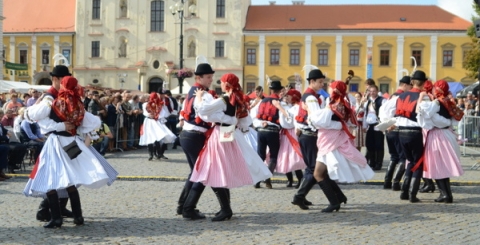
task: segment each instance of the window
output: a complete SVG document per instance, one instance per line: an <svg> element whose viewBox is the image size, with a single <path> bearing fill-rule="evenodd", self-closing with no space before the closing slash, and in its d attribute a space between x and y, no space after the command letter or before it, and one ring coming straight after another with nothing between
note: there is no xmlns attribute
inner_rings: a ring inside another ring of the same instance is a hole
<svg viewBox="0 0 480 245"><path fill-rule="evenodd" d="M389 66L390 50L380 50L380 66Z"/></svg>
<svg viewBox="0 0 480 245"><path fill-rule="evenodd" d="M100 19L100 7L101 1L99 0L93 0L92 5L92 19Z"/></svg>
<svg viewBox="0 0 480 245"><path fill-rule="evenodd" d="M91 57L100 57L100 41L92 41L91 50Z"/></svg>
<svg viewBox="0 0 480 245"><path fill-rule="evenodd" d="M278 49L271 49L270 52L270 65L279 65L279 60L280 50Z"/></svg>
<svg viewBox="0 0 480 245"><path fill-rule="evenodd" d="M318 52L318 65L323 66L328 66L328 49L319 49Z"/></svg>
<svg viewBox="0 0 480 245"><path fill-rule="evenodd" d="M216 7L216 17L219 18L225 18L225 0L217 0Z"/></svg>
<svg viewBox="0 0 480 245"><path fill-rule="evenodd" d="M380 84L379 87L379 91L383 93L388 93L389 91L389 84Z"/></svg>
<svg viewBox="0 0 480 245"><path fill-rule="evenodd" d="M359 66L359 49L351 49L350 52L350 58L349 65L352 66Z"/></svg>
<svg viewBox="0 0 480 245"><path fill-rule="evenodd" d="M422 65L421 60L422 62L421 57L422 51L420 50L414 50L412 51L412 55L415 59L417 64L417 66L421 66ZM413 68L415 65L415 64L413 60L412 60L411 64Z"/></svg>
<svg viewBox="0 0 480 245"><path fill-rule="evenodd" d="M453 51L451 50L444 50L443 53L443 66L446 67L452 67L453 55Z"/></svg>
<svg viewBox="0 0 480 245"><path fill-rule="evenodd" d="M155 0L151 2L151 16L150 25L151 23L150 31L153 32L157 32L164 31L164 16L165 10L164 5L164 1Z"/></svg>
<svg viewBox="0 0 480 245"><path fill-rule="evenodd" d="M42 50L42 64L49 64L49 59L50 61L49 54L50 50Z"/></svg>
<svg viewBox="0 0 480 245"><path fill-rule="evenodd" d="M221 41L215 41L215 57L224 57L224 42L223 40Z"/></svg>
<svg viewBox="0 0 480 245"><path fill-rule="evenodd" d="M254 93L255 91L256 83L254 82L247 82L246 85L246 91L247 93L250 92Z"/></svg>
<svg viewBox="0 0 480 245"><path fill-rule="evenodd" d="M27 64L28 54L27 50L20 50L20 64Z"/></svg>
<svg viewBox="0 0 480 245"><path fill-rule="evenodd" d="M359 84L357 83L350 83L349 86L349 91L352 92L358 92L359 86Z"/></svg>
<svg viewBox="0 0 480 245"><path fill-rule="evenodd" d="M299 65L300 63L300 50L298 49L291 49L290 52L290 65Z"/></svg>
<svg viewBox="0 0 480 245"><path fill-rule="evenodd" d="M70 65L71 62L70 58L71 54L71 50L69 49L62 49L62 54L67 60Z"/></svg>
<svg viewBox="0 0 480 245"><path fill-rule="evenodd" d="M256 49L252 48L248 48L250 49L247 49L247 65L256 65Z"/></svg>

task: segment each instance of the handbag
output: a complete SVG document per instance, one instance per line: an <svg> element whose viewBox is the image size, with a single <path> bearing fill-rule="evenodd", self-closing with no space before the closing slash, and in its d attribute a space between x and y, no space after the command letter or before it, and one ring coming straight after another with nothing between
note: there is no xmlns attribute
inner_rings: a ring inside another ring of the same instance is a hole
<svg viewBox="0 0 480 245"><path fill-rule="evenodd" d="M232 142L234 139L234 135L235 127L237 126L233 125L227 126L222 126L221 124L220 129L220 142Z"/></svg>
<svg viewBox="0 0 480 245"><path fill-rule="evenodd" d="M67 154L71 160L75 159L76 157L82 153L82 151L79 147L75 139L71 143L63 147L64 150Z"/></svg>

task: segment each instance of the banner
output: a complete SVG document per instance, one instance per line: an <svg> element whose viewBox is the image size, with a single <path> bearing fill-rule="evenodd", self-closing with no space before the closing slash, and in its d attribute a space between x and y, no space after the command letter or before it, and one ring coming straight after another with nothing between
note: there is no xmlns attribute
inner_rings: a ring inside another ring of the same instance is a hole
<svg viewBox="0 0 480 245"><path fill-rule="evenodd" d="M15 70L28 70L28 64L21 64L15 63L5 62L5 67L6 69Z"/></svg>

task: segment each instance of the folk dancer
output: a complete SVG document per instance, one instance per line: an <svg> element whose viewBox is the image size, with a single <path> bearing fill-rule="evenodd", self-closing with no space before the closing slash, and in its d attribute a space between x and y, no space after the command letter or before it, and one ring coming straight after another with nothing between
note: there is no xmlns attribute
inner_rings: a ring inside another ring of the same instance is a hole
<svg viewBox="0 0 480 245"><path fill-rule="evenodd" d="M434 100L433 89L434 87L432 81L428 80L424 82L424 87L423 89L425 92L421 101L424 101L428 102ZM435 185L432 179L424 177L422 175L423 185L419 190L420 193L425 193L432 192L432 194L435 190ZM423 131L424 144L428 131L428 130L423 127Z"/></svg>
<svg viewBox="0 0 480 245"><path fill-rule="evenodd" d="M459 108L448 97L449 85L445 80L439 80L433 86L434 101L418 101L418 121L421 126L428 131L425 142L425 151L423 157L423 177L430 179L435 179L440 191L440 195L434 202L453 203L453 198L450 183L450 178L461 176L464 172L460 163L460 149L458 144L456 134L452 131L452 126L457 125L463 116L463 111ZM424 97L427 93L422 91L420 98Z"/></svg>
<svg viewBox="0 0 480 245"><path fill-rule="evenodd" d="M167 135L160 126L160 122L158 120L164 103L161 100L156 92L152 92L147 103L143 103L142 107L145 118L144 121L142 131L139 142L140 145L147 145L149 156L148 160L150 161L154 158L154 153L155 143L160 141Z"/></svg>
<svg viewBox="0 0 480 245"><path fill-rule="evenodd" d="M368 87L370 97L366 103L365 112L365 118L363 121L363 127L366 134L366 145L369 163L370 167L375 170L381 170L383 164L384 152L384 136L383 132L377 131L373 129L379 122L378 116L379 114L379 109L386 100L382 97L378 95L378 88L375 84Z"/></svg>
<svg viewBox="0 0 480 245"><path fill-rule="evenodd" d="M235 130L227 134L234 134L232 141L220 142L220 139L223 134L220 130L221 126L232 126L220 120L222 114L238 118L237 126L241 129L247 129L251 123L251 119L248 115L248 105L243 99L238 77L231 73L227 73L221 77L221 88L225 95L215 99L203 90L196 90L197 113L204 121L208 121L216 125L207 131L207 141L197 160L190 180L193 182L200 182L207 186L211 186L215 193L220 203L221 209L211 221L223 221L232 217L232 210L230 204L230 189L252 184L263 179L271 177L271 173L260 158L248 145L240 131Z"/></svg>

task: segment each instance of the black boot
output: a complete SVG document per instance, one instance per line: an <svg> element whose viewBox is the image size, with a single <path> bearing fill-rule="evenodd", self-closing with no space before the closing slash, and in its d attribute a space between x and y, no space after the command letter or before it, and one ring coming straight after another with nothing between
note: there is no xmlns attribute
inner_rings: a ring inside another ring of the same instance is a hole
<svg viewBox="0 0 480 245"><path fill-rule="evenodd" d="M177 215L182 215L185 201L187 198L189 193L190 187L191 189L192 184L186 183L183 189L179 198L178 203L177 209L176 211Z"/></svg>
<svg viewBox="0 0 480 245"><path fill-rule="evenodd" d="M168 145L164 143L164 144L161 145L161 154L159 154L161 160L162 159L167 160L169 159L165 156L164 155L164 154L168 147Z"/></svg>
<svg viewBox="0 0 480 245"><path fill-rule="evenodd" d="M420 182L421 178L418 178L412 177L409 190L409 199L411 203L421 202L420 201L417 197L416 197L419 190L420 184Z"/></svg>
<svg viewBox="0 0 480 245"><path fill-rule="evenodd" d="M77 189L78 188L72 187L74 188L70 187L66 190L68 190L68 194L70 199L70 202L74 218L73 223L76 225L83 225L84 223L84 219L82 215L81 204L79 193Z"/></svg>
<svg viewBox="0 0 480 245"><path fill-rule="evenodd" d="M214 188L214 191L216 195L221 207L221 211L213 218L212 219L213 222L218 221L223 221L227 219L228 220L232 217L233 213L231 209L229 196L226 188Z"/></svg>
<svg viewBox="0 0 480 245"><path fill-rule="evenodd" d="M384 189L391 189L392 187L392 181L395 170L396 165L397 167L398 162L394 161L390 161L389 166L388 164L387 170L385 175L384 184Z"/></svg>
<svg viewBox="0 0 480 245"><path fill-rule="evenodd" d="M445 203L452 203L453 201L453 197L451 189L450 179L448 178L445 179L446 187L446 193L447 197L445 201Z"/></svg>
<svg viewBox="0 0 480 245"><path fill-rule="evenodd" d="M296 189L298 189L303 178L303 174L302 170L296 170L295 172L297 179L298 182L297 183L294 187Z"/></svg>
<svg viewBox="0 0 480 245"><path fill-rule="evenodd" d="M446 186L445 179L437 179L434 181L436 181L440 194L438 198L435 199L435 202L445 202L446 198L447 200L446 188L447 190Z"/></svg>
<svg viewBox="0 0 480 245"><path fill-rule="evenodd" d="M368 149L366 155L367 161L369 165L372 169L373 170L375 170L376 164L376 158L375 151L370 151Z"/></svg>
<svg viewBox="0 0 480 245"><path fill-rule="evenodd" d="M332 188L336 195L339 202L342 203L347 204L347 198L342 191L338 185L335 181L329 178L328 179Z"/></svg>
<svg viewBox="0 0 480 245"><path fill-rule="evenodd" d="M53 193L47 194L47 196L50 208L51 218L49 222L42 227L47 228L54 228L56 227L61 228L62 224L63 224L63 220L61 216L60 208L57 191L53 191Z"/></svg>
<svg viewBox="0 0 480 245"><path fill-rule="evenodd" d="M307 175L307 176L303 178L299 188L293 199L291 203L298 206L303 210L305 210L309 209L308 204L312 205L311 204L311 203L306 200L306 196L308 193L316 183L316 180L311 175Z"/></svg>
<svg viewBox="0 0 480 245"><path fill-rule="evenodd" d="M204 215L200 212L196 211L195 208L200 198L203 191L204 190L200 190L192 189L189 192L184 204L182 214L183 218L187 218L193 220L201 219L205 219L205 215Z"/></svg>
<svg viewBox="0 0 480 245"><path fill-rule="evenodd" d="M227 193L227 196L230 203L231 198L230 197L230 189L225 189ZM215 216L218 216L221 212L221 210L216 213L215 212Z"/></svg>
<svg viewBox="0 0 480 245"><path fill-rule="evenodd" d="M51 217L49 207L49 203L47 198L44 198L40 204L36 215L36 219L40 221L50 221L51 219Z"/></svg>
<svg viewBox="0 0 480 245"><path fill-rule="evenodd" d="M149 155L148 161L151 161L153 159L154 153L154 144L148 144L147 147Z"/></svg>
<svg viewBox="0 0 480 245"><path fill-rule="evenodd" d="M319 184L321 188L328 200L330 204L329 205L327 208L321 210L321 212L333 212L334 210L338 212L340 208L340 203L331 185L329 180L322 180L324 181L320 181Z"/></svg>
<svg viewBox="0 0 480 245"><path fill-rule="evenodd" d="M293 187L293 176L292 172L288 172L287 174L286 172L287 181L288 179L286 187Z"/></svg>
<svg viewBox="0 0 480 245"><path fill-rule="evenodd" d="M403 185L402 183L401 190L400 199L403 200L409 200L409 193L410 181L410 177L409 177L405 175L403 181Z"/></svg>
<svg viewBox="0 0 480 245"><path fill-rule="evenodd" d="M431 191L433 193L435 189L435 185L432 179L423 178L425 184L423 188L418 191L421 193L427 193Z"/></svg>
<svg viewBox="0 0 480 245"><path fill-rule="evenodd" d="M62 216L64 217L73 218L74 216L72 212L73 211L69 211L71 210L66 209L66 206L68 202L68 198L59 198L61 213Z"/></svg>
<svg viewBox="0 0 480 245"><path fill-rule="evenodd" d="M161 146L159 141L155 141L157 142L154 142L154 154L156 159L160 159L161 153Z"/></svg>
<svg viewBox="0 0 480 245"><path fill-rule="evenodd" d="M400 182L404 174L405 170L405 162L399 162L394 174L393 181L392 190L395 191L400 191L401 189Z"/></svg>
<svg viewBox="0 0 480 245"><path fill-rule="evenodd" d="M265 184L266 188L271 189L273 188L271 181L271 179L269 178L265 180Z"/></svg>
<svg viewBox="0 0 480 245"><path fill-rule="evenodd" d="M375 152L375 165L374 170L381 170L383 165L384 151L385 150L380 150Z"/></svg>
<svg viewBox="0 0 480 245"><path fill-rule="evenodd" d="M258 188L262 187L260 185L260 182L257 182L254 186L254 188L258 189Z"/></svg>

